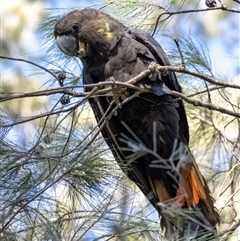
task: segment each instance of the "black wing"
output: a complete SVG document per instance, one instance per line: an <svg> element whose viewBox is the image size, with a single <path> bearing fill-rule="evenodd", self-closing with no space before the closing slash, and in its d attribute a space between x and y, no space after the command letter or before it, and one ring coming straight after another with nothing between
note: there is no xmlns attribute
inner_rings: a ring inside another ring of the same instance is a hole
<svg viewBox="0 0 240 241"><path fill-rule="evenodd" d="M162 212L157 204L159 202L169 202L172 204L177 200L176 204L180 207L188 207L191 209L196 206L200 208L210 223L214 226L219 218L213 206L213 200L205 181L198 169L197 165L190 152L186 156L188 164L175 170L170 167L169 163L160 162L154 154L147 154L147 151L141 155L132 157L134 153L126 149L129 145L120 139L130 140L139 144L149 150L154 150L163 160L167 160L170 156L181 144L186 145L189 140L188 124L184 107L183 102L164 92L162 82L170 89L181 92L181 88L174 73L169 71L166 75L158 76L156 80L145 77L138 85L148 86L160 89L155 91L162 94L148 93L142 93L137 97L126 103L117 109L116 113L112 113L113 108L118 104L114 102L112 97L107 96L95 97L89 100L97 120L101 126L104 120L107 120L102 130L103 136L121 167L130 179L136 183L144 194L160 213ZM109 55L107 60L90 60L89 63L85 63L84 78L84 83L96 83L104 80L112 76L115 80L124 82L147 69L150 62L154 61L162 65L170 65L168 60L161 46L146 32L139 30L134 30L123 35L116 46ZM171 233L173 227L180 229L179 224L173 224L175 220L168 221L164 216L161 223ZM173 162L176 168L179 161L179 156L175 155ZM124 101L124 97L120 96L120 101ZM129 90L130 96L135 92ZM154 165L157 161L158 165Z"/></svg>
<svg viewBox="0 0 240 241"><path fill-rule="evenodd" d="M187 147L189 139L188 125L185 110L182 101L169 94L165 87L180 92L181 88L173 71L166 74L153 73L135 84L149 92L143 91L137 92L130 88L113 90L113 96L106 95L95 96L89 100L102 133L118 162L129 178L135 182L163 217L161 223L171 235L173 227L184 233L184 224L179 225L174 218L169 221L161 212L158 202L190 209L199 209L201 215L207 222L201 219L202 223L214 226L219 222L219 217L213 205L213 200L207 185L199 170L195 161ZM118 81L125 82L146 70L151 62L155 62L161 65L170 65L169 61L160 45L145 31L135 29L130 30L108 15L93 9L84 9L80 11L74 11L58 21L54 31L58 46L62 51L71 56L79 56L84 64L83 77L84 84L91 84L111 79ZM135 142L135 147L139 146L139 150L131 151L128 141ZM185 151L183 155L179 154L179 150L182 145ZM191 225L191 221L186 220L187 224ZM92 88L86 88L88 92ZM181 163L184 158L184 165Z"/></svg>
<svg viewBox="0 0 240 241"><path fill-rule="evenodd" d="M164 51L161 46L150 34L145 31L138 29L135 29L131 30L131 35L138 41L147 47L155 58L158 63L163 66L169 66L171 65ZM180 121L179 123L182 136L181 138L183 142L189 143L189 130L188 123L186 115L186 112L182 101L180 100L177 102L179 103L179 107L177 109L180 117ZM177 91L181 93L182 89L180 85L177 80L175 73L171 71L169 71L167 75L163 77L163 81L169 89Z"/></svg>

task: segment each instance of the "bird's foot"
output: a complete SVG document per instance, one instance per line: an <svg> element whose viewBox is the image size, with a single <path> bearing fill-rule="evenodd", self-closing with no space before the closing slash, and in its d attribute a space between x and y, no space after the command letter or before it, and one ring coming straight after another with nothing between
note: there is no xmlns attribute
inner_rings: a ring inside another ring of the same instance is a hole
<svg viewBox="0 0 240 241"><path fill-rule="evenodd" d="M168 75L168 71L166 70L161 70L161 72L160 74L160 71L158 69L158 64L155 62L151 62L148 67L148 69L152 72L149 76L149 79L153 81L155 81L158 76L160 80L161 78L161 74L163 75L164 76ZM155 79L151 79L150 75L151 76L152 75L157 77Z"/></svg>
<svg viewBox="0 0 240 241"><path fill-rule="evenodd" d="M121 108L122 108L122 100L126 99L128 96L127 88L126 87L122 87L116 84L115 83L112 87L113 100L118 107ZM109 80L113 82L114 84L115 82L115 81L114 77L110 77Z"/></svg>
<svg viewBox="0 0 240 241"><path fill-rule="evenodd" d="M151 72L148 77L151 81L156 81L157 77L159 76L159 72L157 68L157 64L155 62L151 62L148 67L148 68Z"/></svg>

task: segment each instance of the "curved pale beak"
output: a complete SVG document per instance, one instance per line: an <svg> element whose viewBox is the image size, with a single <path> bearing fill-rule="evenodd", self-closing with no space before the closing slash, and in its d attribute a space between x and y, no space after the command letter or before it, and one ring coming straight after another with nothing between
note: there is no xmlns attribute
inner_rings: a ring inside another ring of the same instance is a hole
<svg viewBox="0 0 240 241"><path fill-rule="evenodd" d="M56 39L57 44L60 50L64 53L70 56L77 56L78 54L78 44L76 40L73 36L69 35L63 35L61 36L57 36Z"/></svg>
<svg viewBox="0 0 240 241"><path fill-rule="evenodd" d="M69 35L64 35L60 36L57 36L56 41L59 48L62 52L70 56L78 56L81 58L82 58L86 57L87 53L87 47L85 43L80 41L77 42L77 41L73 36Z"/></svg>

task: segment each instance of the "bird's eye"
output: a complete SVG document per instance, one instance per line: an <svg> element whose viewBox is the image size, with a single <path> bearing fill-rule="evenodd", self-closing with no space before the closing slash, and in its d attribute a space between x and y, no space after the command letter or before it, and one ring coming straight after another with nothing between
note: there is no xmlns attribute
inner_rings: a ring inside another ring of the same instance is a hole
<svg viewBox="0 0 240 241"><path fill-rule="evenodd" d="M78 23L74 23L72 26L72 29L77 32L79 29L79 24Z"/></svg>

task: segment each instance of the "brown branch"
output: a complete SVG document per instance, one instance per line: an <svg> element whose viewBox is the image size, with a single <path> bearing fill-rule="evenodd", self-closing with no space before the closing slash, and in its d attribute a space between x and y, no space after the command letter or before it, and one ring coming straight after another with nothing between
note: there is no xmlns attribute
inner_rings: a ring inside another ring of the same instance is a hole
<svg viewBox="0 0 240 241"><path fill-rule="evenodd" d="M126 103L135 98L140 94L136 92L131 96L122 101L121 104L118 104L111 110L112 107L115 102L113 100L110 104L107 110L101 118L99 122L98 123L98 127L99 127L97 131L94 135L92 139L90 140L85 148L87 149L89 147L99 134L106 125L108 121L109 121L119 108ZM109 110L111 112L108 114Z"/></svg>
<svg viewBox="0 0 240 241"><path fill-rule="evenodd" d="M210 88L199 91L189 95L186 97L193 97L198 95L203 94L207 92L210 92L215 90L219 90L224 88L226 87L220 86L213 86L215 87L210 87Z"/></svg>
<svg viewBox="0 0 240 241"><path fill-rule="evenodd" d="M136 76L128 81L124 83L121 82L105 81L94 84L87 85L83 85L80 87L93 87L93 90L89 92L84 92L78 93L74 91L68 90L68 88L64 87L52 90L48 90L40 91L32 93L28 93L20 94L0 99L2 101L4 101L16 98L29 97L54 94L59 93L65 93L71 95L75 97L84 97L84 99L69 108L65 109L61 109L56 111L48 112L34 116L23 119L14 123L15 125L27 122L36 119L45 117L49 115L53 115L61 113L70 111L76 108L83 103L87 101L89 98L108 94L107 95L111 96L112 86L120 86L133 89L139 92L139 93L150 92L150 90L141 88L133 85L151 73L151 69L146 69ZM183 73L198 77L212 84L225 87L229 87L233 88L240 89L240 86L236 84L217 80L215 78L192 71L183 67L163 66L157 65L158 70L162 72L171 71ZM175 91L172 91L172 94L176 96L181 98L187 102L194 105L203 107L233 116L239 118L240 114L214 105L210 103L204 103L200 101L196 100L190 99L184 95ZM28 61L25 61L45 70L51 74L56 77L52 72L38 65ZM9 124L1 125L3 127L10 127L14 124L12 123ZM111 87L105 88L110 85Z"/></svg>
<svg viewBox="0 0 240 241"><path fill-rule="evenodd" d="M219 7L208 8L198 9L194 9L178 11L169 11L164 9L166 11L162 13L158 16L153 32L152 36L153 35L155 34L159 21L160 22L161 22L165 21L174 15L184 14L200 12L205 12L215 10L219 10L231 12L236 13L240 13L240 9L237 9L225 6L224 4L220 4L222 5ZM165 15L167 15L164 19L160 21L161 17ZM234 1L239 1L237 0L236 0ZM160 8L162 9L164 8Z"/></svg>
<svg viewBox="0 0 240 241"><path fill-rule="evenodd" d="M177 38L175 37L174 36L174 41L177 47L181 60L181 64L183 68L186 68L186 63L185 65L184 57L182 52Z"/></svg>
<svg viewBox="0 0 240 241"><path fill-rule="evenodd" d="M79 106L79 102L69 108L65 109L59 108L58 110L54 111L50 111L40 114L37 115L24 118L21 119L13 123L4 124L0 124L0 127L4 127L5 128L14 126L12 125L17 125L21 124L34 120L41 118L47 117L53 115L55 115L61 113L68 112L75 109Z"/></svg>
<svg viewBox="0 0 240 241"><path fill-rule="evenodd" d="M220 86L233 88L236 89L240 89L240 85L239 85L232 83L226 82L219 80L216 79L210 76L201 74L201 73L190 70L182 67L166 66L162 66L158 65L158 70L162 71L160 72L172 71L176 72L183 73L197 77L201 79L205 80L210 83L213 84Z"/></svg>
<svg viewBox="0 0 240 241"><path fill-rule="evenodd" d="M79 93L69 90L70 88L72 89L73 87L59 87L61 88L57 88L48 90L36 91L34 92L17 94L13 93L5 93L3 94L5 95L0 97L0 101L3 102L15 99L23 98L36 97L43 96L47 96L55 94L67 94L76 97L81 97L87 95L84 93Z"/></svg>
<svg viewBox="0 0 240 241"><path fill-rule="evenodd" d="M188 74L205 80L210 83L221 86L235 88L240 89L240 86L235 84L230 83L221 81L209 76L198 73L185 68L184 66L180 67L168 66L162 66L158 65L158 69L163 72L165 72L169 70L172 71ZM53 94L60 93L68 94L72 96L79 97L85 96L85 93L80 93L74 92L68 89L73 87L62 87L60 88L56 88L56 89L40 91L32 93L28 93L20 94L12 96L2 97L0 99L2 101L6 101L12 99L20 98L25 97L29 97L45 95L49 95ZM106 85L108 85L112 86L116 84L128 87L135 84L140 80L147 76L151 73L150 69L145 69L147 70L143 71L139 74L130 80L125 83L120 82L106 81L100 82L95 84L85 85L81 85L78 87L94 87L96 86L100 88L106 87ZM24 59L1 56L0 57L0 58L4 59L20 61L28 63L40 68L44 70L50 74L55 78L58 79L56 75L46 68L33 62ZM142 89L136 86L132 86L130 87L138 91L142 90ZM103 92L111 90L110 89L110 88L106 90L103 90ZM101 91L99 91L99 94L101 94Z"/></svg>
<svg viewBox="0 0 240 241"><path fill-rule="evenodd" d="M58 77L52 72L46 68L42 66L31 61L25 59L17 58L2 56L0 54L0 58L3 59L11 60L15 61L19 61L28 63L37 67L47 72L51 75L56 79L58 79Z"/></svg>
<svg viewBox="0 0 240 241"><path fill-rule="evenodd" d="M175 96L179 97L188 103L193 104L191 105L198 106L208 108L208 109L213 110L226 114L239 118L240 118L240 113L235 112L212 104L210 103L205 103L198 100L189 98L187 97L183 94L175 91L171 91L171 94Z"/></svg>
<svg viewBox="0 0 240 241"><path fill-rule="evenodd" d="M143 75L141 72L141 74L135 77L128 82L124 82L126 83L116 81L116 82L109 81L105 81L99 82L95 84L80 85L73 87L72 86L68 87L64 87L56 88L48 90L36 91L34 92L17 94L13 93L4 93L4 95L0 97L0 102L3 102L15 99L23 98L36 97L43 96L47 96L55 94L67 94L74 97L85 97L90 93L88 92L78 92L70 90L68 89L79 88L94 87L98 87L98 89L96 93L99 95L103 95L112 90L112 87L108 88L106 87L109 86L116 86L116 85L121 87L130 88L137 91L142 92L149 92L149 90L146 90L134 85L133 84L140 80L141 76L143 76L144 72ZM146 72L149 73L149 71Z"/></svg>

